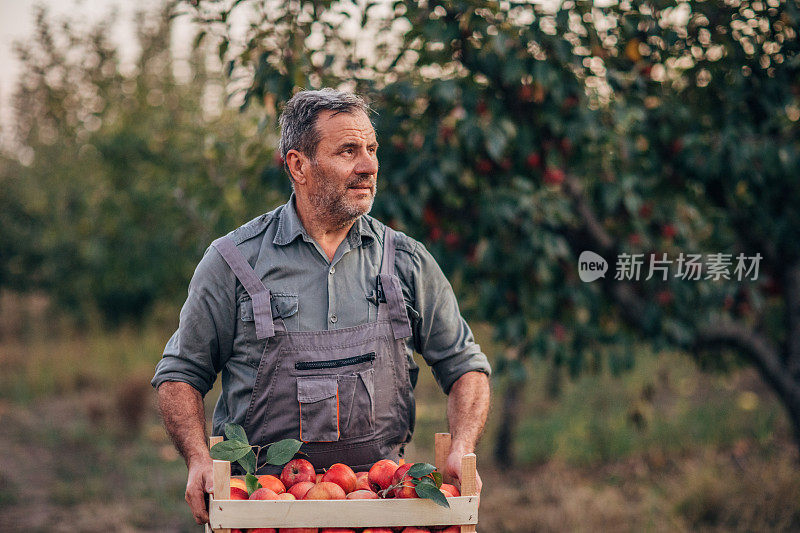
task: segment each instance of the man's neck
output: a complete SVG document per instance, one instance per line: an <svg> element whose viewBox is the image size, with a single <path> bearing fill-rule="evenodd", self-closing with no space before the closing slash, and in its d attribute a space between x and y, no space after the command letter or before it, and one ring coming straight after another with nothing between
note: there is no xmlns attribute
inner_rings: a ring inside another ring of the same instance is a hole
<svg viewBox="0 0 800 533"><path fill-rule="evenodd" d="M311 238L317 242L325 253L329 261L333 261L335 253L341 243L346 237L353 225L357 219L352 220L344 223L338 222L333 222L317 215L313 207L301 198L302 197L295 195L295 208L299 219L304 228Z"/></svg>

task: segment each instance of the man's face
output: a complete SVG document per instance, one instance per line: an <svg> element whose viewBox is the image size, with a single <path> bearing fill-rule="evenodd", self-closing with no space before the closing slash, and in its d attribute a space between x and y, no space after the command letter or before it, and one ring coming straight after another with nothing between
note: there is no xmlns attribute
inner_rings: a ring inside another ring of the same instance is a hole
<svg viewBox="0 0 800 533"><path fill-rule="evenodd" d="M345 224L370 211L375 197L378 167L376 134L367 116L363 111L333 115L331 111L324 111L318 116L316 125L320 138L308 183L308 192L310 203L320 215L336 223Z"/></svg>

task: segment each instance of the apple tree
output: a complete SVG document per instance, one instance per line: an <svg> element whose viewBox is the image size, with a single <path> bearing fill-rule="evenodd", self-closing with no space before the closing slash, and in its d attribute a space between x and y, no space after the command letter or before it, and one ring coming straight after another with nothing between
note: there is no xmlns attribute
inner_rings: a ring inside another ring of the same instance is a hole
<svg viewBox="0 0 800 533"><path fill-rule="evenodd" d="M378 113L374 118L381 145L381 191L375 213L426 242L451 278L467 315L491 324L504 353L495 354L498 373L506 377L496 455L509 461L528 358L544 357L573 376L607 365L616 372L635 364L634 341L647 338L656 348L676 347L691 351L703 365L721 361L718 350L731 349L743 362L753 365L782 401L800 443L800 248L798 236L800 185L794 175L800 164L800 86L797 30L800 17L797 1L623 1L608 7L568 0L553 9L524 2L471 0L415 2L215 2L199 0L183 5L219 43L218 51L243 106L262 103L266 128L275 128L276 105L299 88L342 86L369 94ZM579 254L589 249L609 261L609 274L595 282L582 282L577 270ZM638 276L618 270L622 258L642 261ZM702 259L699 277L685 276L689 255ZM232 29L237 14L250 22L243 36ZM277 187L286 177L271 173Z"/></svg>

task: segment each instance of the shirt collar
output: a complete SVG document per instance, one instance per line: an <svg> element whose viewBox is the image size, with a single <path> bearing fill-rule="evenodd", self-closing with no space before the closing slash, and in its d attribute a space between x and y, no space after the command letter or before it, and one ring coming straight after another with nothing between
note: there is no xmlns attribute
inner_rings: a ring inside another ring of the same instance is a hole
<svg viewBox="0 0 800 533"><path fill-rule="evenodd" d="M289 201L285 204L278 217L278 227L274 238L273 243L281 246L289 244L294 241L297 237L302 236L306 242L313 242L313 240L304 228L296 210L295 201L295 195L293 192ZM374 240L374 236L365 220L363 216L357 219L350 230L347 237L351 248L355 248L360 246L364 243L363 239Z"/></svg>

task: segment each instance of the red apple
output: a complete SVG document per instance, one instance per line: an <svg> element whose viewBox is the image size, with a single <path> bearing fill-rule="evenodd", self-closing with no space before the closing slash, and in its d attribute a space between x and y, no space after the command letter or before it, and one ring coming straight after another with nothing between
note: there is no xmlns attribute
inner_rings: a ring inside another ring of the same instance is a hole
<svg viewBox="0 0 800 533"><path fill-rule="evenodd" d="M368 481L373 490L383 490L389 487L392 483L392 478L398 467L397 463L388 459L384 459L376 462L370 469L368 473Z"/></svg>
<svg viewBox="0 0 800 533"><path fill-rule="evenodd" d="M277 531L280 533L318 533L318 528L281 528Z"/></svg>
<svg viewBox="0 0 800 533"><path fill-rule="evenodd" d="M318 473L315 475L315 479L313 481L316 483L318 483L322 481L323 473Z"/></svg>
<svg viewBox="0 0 800 533"><path fill-rule="evenodd" d="M310 488L303 498L305 500L340 500L346 498L346 493L338 484L326 481L323 481Z"/></svg>
<svg viewBox="0 0 800 533"><path fill-rule="evenodd" d="M356 490L372 490L372 489L369 483L368 476L368 472L357 472L356 475L357 481Z"/></svg>
<svg viewBox="0 0 800 533"><path fill-rule="evenodd" d="M402 485L399 487L394 489L394 496L397 498L419 498L415 490L415 485L411 482L411 478L407 474L408 471L414 463L408 463L398 467L392 478L392 485L396 485L402 481Z"/></svg>
<svg viewBox="0 0 800 533"><path fill-rule="evenodd" d="M280 480L286 489L297 483L306 481L310 482L314 482L316 478L316 474L313 465L306 459L299 458L290 460L284 467L280 476Z"/></svg>
<svg viewBox="0 0 800 533"><path fill-rule="evenodd" d="M446 496L456 497L460 496L460 492L458 488L451 484L441 484L440 490L445 493Z"/></svg>
<svg viewBox="0 0 800 533"><path fill-rule="evenodd" d="M258 477L258 481L262 487L271 489L277 494L285 493L285 487L281 480L276 477L272 475L263 475Z"/></svg>
<svg viewBox="0 0 800 533"><path fill-rule="evenodd" d="M288 492L284 492L280 494L278 494L278 499L281 500L296 500L297 498L292 494Z"/></svg>
<svg viewBox="0 0 800 533"><path fill-rule="evenodd" d="M355 473L349 466L342 463L333 464L323 475L321 482L331 482L338 485L347 493L353 492L356 488L358 481Z"/></svg>
<svg viewBox="0 0 800 533"><path fill-rule="evenodd" d="M315 486L315 483L308 481L304 481L295 484L287 491L291 494L298 500L302 499L311 487Z"/></svg>
<svg viewBox="0 0 800 533"><path fill-rule="evenodd" d="M250 498L247 491L238 487L230 487L230 500L246 500Z"/></svg>
<svg viewBox="0 0 800 533"><path fill-rule="evenodd" d="M376 527L378 528L366 528L362 530L362 533L394 533L392 529L390 528L380 527Z"/></svg>
<svg viewBox="0 0 800 533"><path fill-rule="evenodd" d="M323 528L319 530L319 533L356 533L356 530L351 528Z"/></svg>
<svg viewBox="0 0 800 533"><path fill-rule="evenodd" d="M346 495L346 499L380 499L379 495L371 490L365 489L356 490Z"/></svg>
<svg viewBox="0 0 800 533"><path fill-rule="evenodd" d="M248 530L247 528L247 533L277 533L278 530L277 530L273 528L249 528ZM236 530L232 530L232 533L235 531L238 531Z"/></svg>
<svg viewBox="0 0 800 533"><path fill-rule="evenodd" d="M263 488L258 489L251 494L249 498L251 500L275 500L279 499L278 495L272 490L267 488Z"/></svg>
<svg viewBox="0 0 800 533"><path fill-rule="evenodd" d="M402 530L402 533L430 533L430 530L426 528L422 528L413 526L409 527L407 527Z"/></svg>

